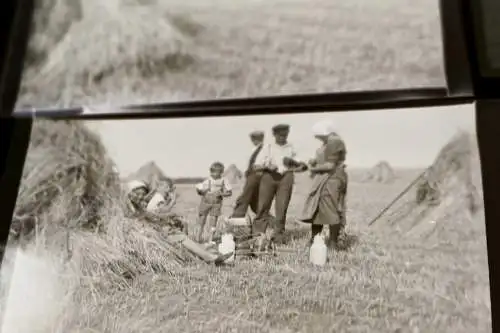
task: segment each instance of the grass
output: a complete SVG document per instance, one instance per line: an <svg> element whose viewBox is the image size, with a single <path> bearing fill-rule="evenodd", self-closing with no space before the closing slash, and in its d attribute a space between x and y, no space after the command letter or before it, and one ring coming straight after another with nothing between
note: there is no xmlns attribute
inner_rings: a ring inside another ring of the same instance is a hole
<svg viewBox="0 0 500 333"><path fill-rule="evenodd" d="M186 332L470 332L491 332L488 271L484 224L484 218L480 215L472 221L459 216L451 220L440 220L442 232L438 241L417 240L402 237L382 219L371 227L367 227L368 220L381 210L414 176L414 172L403 173L396 170L402 177L390 184L351 183L349 195L348 231L356 240L349 252L330 252L328 265L321 269L310 267L303 249L308 238L308 227L293 221L293 216L297 214L306 187L302 180L298 180L290 208L288 228L291 240L287 247L297 253L283 253L276 257L264 257L253 260L240 258L234 267L214 267L196 263L185 267L172 267L167 274L146 274L124 286L108 286L105 291L88 284L76 287L76 279L66 291L72 294L74 303L59 312L59 332L164 332L168 330ZM179 186L179 200L175 210L182 211L189 220L194 220L198 200L191 185ZM36 286L45 289L43 282L51 279L36 278ZM231 199L224 206L225 213L230 212ZM69 267L65 275L72 277L75 271ZM65 302L67 298L59 296L60 302Z"/></svg>
<svg viewBox="0 0 500 333"><path fill-rule="evenodd" d="M94 256L102 260L114 255L123 260L123 250L132 247L141 251L143 244L162 241L151 237L140 238L140 228L127 221L125 228L112 216L112 237L87 236L80 244L83 254L62 265L61 253L47 249L43 242L32 244L17 256L18 269L2 268L2 299L6 300L8 276L11 272L11 297L2 309L9 332L68 332L98 332L149 333L171 331L206 332L485 332L492 331L484 218L480 214L471 220L461 211L440 221L440 236L422 240L408 237L383 220L370 227L366 224L410 182L415 174L409 173L389 184L379 184L351 182L348 200L348 232L357 239L349 251L330 254L327 266L322 269L310 267L303 249L308 238L308 227L292 221L298 212L307 185L298 180L289 213L288 233L291 239L287 247L298 252L252 260L240 259L235 267L216 268L197 263L184 267L170 265L167 274L145 273L132 281L120 279L115 274L80 260ZM211 99L216 98L440 85L444 83L437 2L429 0L341 1L309 0L242 1L214 0L196 3L175 0L167 3L146 1L142 13L155 12L151 26L163 18L189 41L186 51L194 60L181 70L162 69L148 75L133 69L138 66L137 59L126 59L118 63L111 57L109 63L93 62L91 57L102 58L102 50L92 46L107 44L101 40L78 49L88 65L98 63L110 70L89 83L72 81L76 77L56 76L49 82L35 74L48 63L35 61L25 73L18 105L122 104L187 99ZM194 222L198 200L191 186L179 186L180 197L175 209ZM105 30L105 12L93 18L84 7L82 21ZM131 48L139 45L141 30L134 37L130 31L124 31L122 36L130 36ZM63 72L68 62L51 62L52 73ZM126 11L112 14L125 29ZM129 229L133 229L136 242L123 244ZM149 258L162 257L153 248L144 252ZM229 211L236 194L226 202L225 213ZM140 55L141 63L146 62L148 54L129 52ZM45 291L36 303L34 291ZM49 45L56 39L39 37ZM57 220L64 220L65 212L58 212ZM57 60L65 53L59 48ZM162 53L155 47L155 57ZM111 251L117 243L121 249ZM117 46L125 42L115 39Z"/></svg>
<svg viewBox="0 0 500 333"><path fill-rule="evenodd" d="M408 0L351 1L305 0L242 1L215 0L196 2L173 0L166 2L158 1L132 7L115 0L111 10L83 10L84 16L68 28L66 23L60 29L69 29L65 38L73 43L62 40L54 46L48 43L45 51L50 59L28 69L24 76L19 105L40 105L111 104L118 105L134 103L272 95L444 85L444 78L438 4L433 0L412 1ZM181 40L183 67L173 70L171 57L179 60L168 45ZM93 77L87 80L76 80L80 73L92 73ZM110 35L99 32L118 28L121 32ZM155 64L145 74L143 67L150 62ZM76 62L62 61L72 53ZM147 15L148 26L141 25ZM144 16L139 17L131 12L141 12ZM55 35L55 32L47 30L46 34ZM89 1L87 7L92 7L93 2ZM151 31L154 26L163 28ZM81 49L80 44L88 45Z"/></svg>

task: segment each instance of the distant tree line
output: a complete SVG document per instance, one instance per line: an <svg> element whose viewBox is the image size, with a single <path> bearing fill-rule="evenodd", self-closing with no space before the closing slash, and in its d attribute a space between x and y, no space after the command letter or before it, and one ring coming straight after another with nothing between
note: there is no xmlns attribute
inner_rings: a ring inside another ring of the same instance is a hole
<svg viewBox="0 0 500 333"><path fill-rule="evenodd" d="M205 179L202 177L182 177L180 178L174 178L172 179L174 183L175 184L186 185L190 185L199 183L203 181Z"/></svg>

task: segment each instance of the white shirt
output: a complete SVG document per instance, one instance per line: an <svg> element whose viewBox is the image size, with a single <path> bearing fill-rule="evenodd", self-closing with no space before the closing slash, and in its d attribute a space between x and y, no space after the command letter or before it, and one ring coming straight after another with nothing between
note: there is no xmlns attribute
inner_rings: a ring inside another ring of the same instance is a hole
<svg viewBox="0 0 500 333"><path fill-rule="evenodd" d="M255 154L257 151L257 150L261 148L261 145L257 145L253 147L251 155Z"/></svg>
<svg viewBox="0 0 500 333"><path fill-rule="evenodd" d="M256 161L257 161L257 156L262 153L263 144L259 144L253 148L252 153L251 153L248 165L248 169L250 169L254 166Z"/></svg>
<svg viewBox="0 0 500 333"><path fill-rule="evenodd" d="M211 177L209 177L202 182L196 185L196 189L203 191L208 191L208 193L214 193L218 191L223 192L227 192L232 191L232 188L229 182L224 177L218 178L220 179L215 179Z"/></svg>
<svg viewBox="0 0 500 333"><path fill-rule="evenodd" d="M298 161L297 156L295 149L292 144L288 143L284 145L278 145L274 142L268 143L263 146L262 150L257 157L255 164L260 165L266 166L272 164L278 166L277 172L281 174L290 169L283 164L283 159L286 157L291 158Z"/></svg>

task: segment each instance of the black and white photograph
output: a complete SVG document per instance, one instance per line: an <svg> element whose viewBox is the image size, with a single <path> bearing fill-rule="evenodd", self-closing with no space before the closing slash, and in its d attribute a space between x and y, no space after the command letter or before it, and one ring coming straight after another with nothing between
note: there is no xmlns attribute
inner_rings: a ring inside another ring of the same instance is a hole
<svg viewBox="0 0 500 333"><path fill-rule="evenodd" d="M193 1L171 0L36 0L37 5L23 73L17 108L60 108L79 107L100 108L137 104L319 93L444 86L445 80L438 0L265 0L215 0Z"/></svg>
<svg viewBox="0 0 500 333"><path fill-rule="evenodd" d="M482 182L473 104L461 106L348 112L158 119L110 120L35 120L1 273L2 332L23 333L109 332L132 333L187 332L410 332L491 333L491 313Z"/></svg>

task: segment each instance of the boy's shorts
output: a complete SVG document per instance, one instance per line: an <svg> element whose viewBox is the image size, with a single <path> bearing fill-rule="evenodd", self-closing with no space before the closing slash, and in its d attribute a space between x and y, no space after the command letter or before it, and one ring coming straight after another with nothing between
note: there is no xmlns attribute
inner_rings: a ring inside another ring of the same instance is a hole
<svg viewBox="0 0 500 333"><path fill-rule="evenodd" d="M202 199L200 203L198 216L203 216L218 217L221 215L222 207L222 202L210 202L206 200Z"/></svg>

